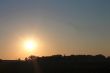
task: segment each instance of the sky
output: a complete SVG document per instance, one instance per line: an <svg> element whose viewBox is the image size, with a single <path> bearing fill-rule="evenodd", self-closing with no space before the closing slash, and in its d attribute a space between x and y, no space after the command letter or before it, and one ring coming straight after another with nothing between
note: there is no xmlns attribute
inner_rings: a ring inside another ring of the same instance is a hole
<svg viewBox="0 0 110 73"><path fill-rule="evenodd" d="M42 56L46 56L56 54L68 55L75 54L92 54L90 55L102 54L106 56L110 56L110 0L0 0L0 58L3 59L12 59L23 58L29 55L34 54L32 55ZM32 38L37 41L38 45L38 48L32 53L31 54L27 52L22 46L22 40L24 40L28 38Z"/></svg>

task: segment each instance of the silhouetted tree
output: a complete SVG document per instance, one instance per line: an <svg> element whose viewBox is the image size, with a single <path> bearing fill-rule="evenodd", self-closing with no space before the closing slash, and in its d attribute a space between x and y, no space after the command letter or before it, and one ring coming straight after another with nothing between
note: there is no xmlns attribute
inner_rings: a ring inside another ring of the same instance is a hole
<svg viewBox="0 0 110 73"><path fill-rule="evenodd" d="M93 56L91 55L73 55L67 56L57 55L47 56L39 57L31 55L31 56L25 58L25 61L18 61L21 59L15 60L4 60L0 61L0 73L110 73L110 57L106 57L100 54L98 55Z"/></svg>

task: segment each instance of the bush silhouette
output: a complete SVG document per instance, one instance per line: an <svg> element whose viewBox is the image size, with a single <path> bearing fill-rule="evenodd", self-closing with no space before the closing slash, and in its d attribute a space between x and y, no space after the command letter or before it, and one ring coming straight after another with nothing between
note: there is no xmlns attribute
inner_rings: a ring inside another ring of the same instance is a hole
<svg viewBox="0 0 110 73"><path fill-rule="evenodd" d="M33 55L26 58L24 59L26 60L19 60L21 59L15 60L0 60L0 73L110 73L110 57L106 57L100 54L98 55L93 56L91 55L73 55L67 56L63 55L65 56L59 55L45 56L41 57L33 56Z"/></svg>

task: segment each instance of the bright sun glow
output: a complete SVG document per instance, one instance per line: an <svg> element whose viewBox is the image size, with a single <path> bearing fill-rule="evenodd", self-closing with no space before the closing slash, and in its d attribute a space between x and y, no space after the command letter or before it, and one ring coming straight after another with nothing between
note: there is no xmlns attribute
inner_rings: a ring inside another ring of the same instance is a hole
<svg viewBox="0 0 110 73"><path fill-rule="evenodd" d="M24 47L29 51L32 51L38 47L36 46L38 46L36 42L32 40L29 40L24 43Z"/></svg>

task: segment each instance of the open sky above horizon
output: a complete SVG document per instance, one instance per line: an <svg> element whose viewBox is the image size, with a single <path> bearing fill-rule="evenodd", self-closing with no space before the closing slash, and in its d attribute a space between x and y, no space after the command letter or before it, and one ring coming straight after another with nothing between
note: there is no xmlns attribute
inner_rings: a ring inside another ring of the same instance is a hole
<svg viewBox="0 0 110 73"><path fill-rule="evenodd" d="M3 59L12 59L23 58L29 55L34 54L32 55L44 56L56 54L64 54L68 55L73 54L93 54L91 55L99 54L103 54L109 57L110 53L110 0L0 0L0 58ZM26 39L27 38L32 38L38 41L38 48L32 53L26 53L26 49L25 51L21 45L22 45L22 39Z"/></svg>

